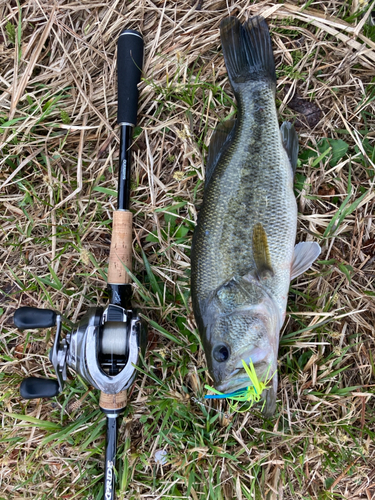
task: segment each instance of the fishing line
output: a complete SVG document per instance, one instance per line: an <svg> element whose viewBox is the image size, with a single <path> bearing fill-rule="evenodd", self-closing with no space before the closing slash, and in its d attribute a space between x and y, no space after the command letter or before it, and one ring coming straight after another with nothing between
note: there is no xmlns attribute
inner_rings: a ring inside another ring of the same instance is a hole
<svg viewBox="0 0 375 500"><path fill-rule="evenodd" d="M194 396L190 398L192 399L191 400L199 405L204 407L210 410L212 410L224 416L225 418L230 419L231 417L231 415L227 413L222 412L222 411L212 407L206 404L199 400Z"/></svg>

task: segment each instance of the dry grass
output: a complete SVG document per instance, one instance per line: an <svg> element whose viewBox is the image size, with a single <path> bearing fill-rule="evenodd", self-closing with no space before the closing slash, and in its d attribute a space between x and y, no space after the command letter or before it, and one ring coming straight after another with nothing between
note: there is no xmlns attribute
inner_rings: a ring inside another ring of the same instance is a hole
<svg viewBox="0 0 375 500"><path fill-rule="evenodd" d="M375 33L356 12L364 2L320 1L297 3L200 1L196 3L164 1L54 2L25 0L20 7L14 1L0 3L0 133L0 220L0 311L1 449L0 499L101 498L104 420L98 409L98 394L72 376L64 393L52 401L23 401L18 394L19 383L26 375L49 376L52 370L46 354L51 346L51 332L19 332L12 325L12 315L19 305L56 308L74 323L88 307L103 301L111 215L116 199L108 193L116 189L118 139L116 121L116 38L123 27L140 29L144 35L146 52L134 149L133 191L135 272L143 286L134 286L135 299L145 315L153 321L146 363L131 396L120 434L120 499L210 498L327 499L375 499L374 324L374 280L375 238L373 226L374 196ZM279 119L298 119L301 154L296 180L299 208L298 239L319 239L323 247L322 260L291 286L289 309L280 350L280 401L273 422L252 413L228 418L191 400L194 395L200 401L208 378L189 303L189 254L192 231L203 193L204 159L214 125L235 110L220 48L218 24L229 13L241 18L261 12L269 21L277 61ZM312 129L287 105L295 92L321 109ZM168 450L169 463L161 469L152 457L159 448ZM343 156L335 152L341 139L349 148ZM145 252L152 271L146 272L140 248Z"/></svg>

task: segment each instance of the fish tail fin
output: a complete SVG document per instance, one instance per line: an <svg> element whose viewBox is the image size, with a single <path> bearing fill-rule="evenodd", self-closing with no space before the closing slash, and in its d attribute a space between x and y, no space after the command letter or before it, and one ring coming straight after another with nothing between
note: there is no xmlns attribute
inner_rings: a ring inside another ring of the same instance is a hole
<svg viewBox="0 0 375 500"><path fill-rule="evenodd" d="M275 87L276 85L276 77L275 66L270 36L267 24L264 18L260 16L256 16L251 18L242 25L238 19L234 17L225 18L221 23L220 28L222 47L226 66L231 84L234 90L240 84L249 81L270 80Z"/></svg>

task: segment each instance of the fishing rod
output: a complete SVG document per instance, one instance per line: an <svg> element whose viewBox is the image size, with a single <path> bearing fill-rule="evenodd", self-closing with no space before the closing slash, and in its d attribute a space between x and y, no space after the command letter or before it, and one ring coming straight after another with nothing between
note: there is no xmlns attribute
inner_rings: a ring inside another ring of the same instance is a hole
<svg viewBox="0 0 375 500"><path fill-rule="evenodd" d="M126 391L134 381L141 352L145 352L147 339L145 323L131 304L131 290L130 277L127 271L132 269L132 215L130 208L131 145L133 130L136 123L138 102L138 85L141 76L143 57L143 39L140 33L134 30L122 30L118 40L117 70L118 76L118 114L117 121L120 127L120 145L118 191L118 207L114 212L107 281L110 298L107 307L92 307L64 338L61 337L62 325L62 315L52 310L29 307L21 307L14 313L14 325L21 330L28 329L56 327L56 333L53 347L50 353L50 359L57 376L57 380L32 377L23 380L20 387L21 396L25 399L48 398L55 396L62 392L67 376L67 367L71 368L85 380L87 384L101 391L99 403L100 408L106 416L106 438L104 485L104 500L115 500L115 478L118 423L119 416L124 412L127 402Z"/></svg>

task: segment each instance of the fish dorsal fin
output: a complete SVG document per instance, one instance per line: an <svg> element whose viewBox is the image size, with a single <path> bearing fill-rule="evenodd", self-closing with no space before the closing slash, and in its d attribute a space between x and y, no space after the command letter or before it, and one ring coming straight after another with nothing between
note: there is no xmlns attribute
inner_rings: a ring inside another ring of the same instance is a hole
<svg viewBox="0 0 375 500"><path fill-rule="evenodd" d="M271 261L267 237L266 233L262 224L258 223L254 225L253 232L252 241L253 257L255 262L257 275L260 278L264 278L269 277L274 275L274 270L273 272Z"/></svg>
<svg viewBox="0 0 375 500"><path fill-rule="evenodd" d="M233 139L236 122L236 120L226 120L228 121L221 122L214 131L210 141L206 166L205 187L207 187L209 181L221 157L229 147Z"/></svg>
<svg viewBox="0 0 375 500"><path fill-rule="evenodd" d="M294 175L296 170L298 158L299 147L298 136L295 130L293 125L289 122L283 122L280 129L283 144L286 151L288 155L291 165L293 173Z"/></svg>
<svg viewBox="0 0 375 500"><path fill-rule="evenodd" d="M295 246L294 250L294 254L291 267L291 280L297 277L302 274L311 267L313 263L321 253L321 248L318 243L314 242L300 242Z"/></svg>

